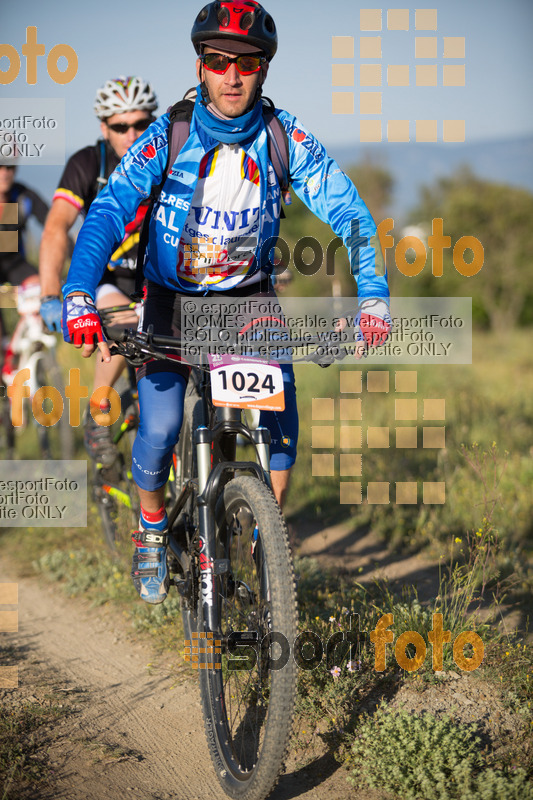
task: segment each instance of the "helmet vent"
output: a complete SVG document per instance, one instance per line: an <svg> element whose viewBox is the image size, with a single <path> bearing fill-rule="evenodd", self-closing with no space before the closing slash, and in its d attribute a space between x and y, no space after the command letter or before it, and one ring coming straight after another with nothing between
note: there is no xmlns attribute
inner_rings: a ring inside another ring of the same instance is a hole
<svg viewBox="0 0 533 800"><path fill-rule="evenodd" d="M226 7L222 7L217 14L217 18L219 23L221 27L226 27L229 25L230 17L230 13Z"/></svg>
<svg viewBox="0 0 533 800"><path fill-rule="evenodd" d="M205 7L199 12L197 19L197 23L202 23L207 19L208 15L208 9L209 8Z"/></svg>
<svg viewBox="0 0 533 800"><path fill-rule="evenodd" d="M254 20L254 16L253 12L247 12L242 15L240 22L240 26L242 30L247 30L252 27Z"/></svg>
<svg viewBox="0 0 533 800"><path fill-rule="evenodd" d="M264 26L268 32L272 34L273 33L275 32L275 25L273 20L271 16L266 14L264 22Z"/></svg>

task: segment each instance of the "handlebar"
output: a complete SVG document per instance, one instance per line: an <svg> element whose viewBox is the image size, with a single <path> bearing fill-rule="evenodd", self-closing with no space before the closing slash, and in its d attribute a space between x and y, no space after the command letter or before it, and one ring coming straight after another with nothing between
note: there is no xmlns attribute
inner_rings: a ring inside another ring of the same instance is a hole
<svg viewBox="0 0 533 800"><path fill-rule="evenodd" d="M152 325L147 332L133 330L120 323L121 316L131 317L132 311L138 311L138 304L132 303L125 305L112 307L99 310L106 336L111 342L110 353L123 355L132 365L139 366L151 359L168 360L180 353L185 360L197 364L198 356L206 356L210 351L208 346L203 347L168 336L154 334ZM215 347L218 354L245 355L265 360L280 360L289 353L291 363L310 362L325 367L343 359L349 354L345 345L347 334L344 330L342 345L339 331L325 331L316 336L307 335L302 339L280 337L274 341L263 341L254 337L248 338L238 332L225 330L228 340ZM292 357L293 350L315 347L313 352L296 358ZM356 344L356 329L353 325L350 329L352 336L347 343ZM262 348L260 353L249 352L254 346Z"/></svg>
<svg viewBox="0 0 533 800"><path fill-rule="evenodd" d="M105 330L106 335L112 342L110 348L111 353L122 355L136 367L151 359L170 360L177 354L182 354L185 360L190 360L190 346L172 337L153 334L151 325L147 332L129 329L115 330L110 328ZM316 363L322 366L328 366L339 360L344 359L348 354L346 347L338 343L338 334L332 331L323 333L320 337L313 337L302 340L291 340L289 349L297 349L316 345L316 349L311 353L298 358L291 358L291 362L309 362ZM261 344L270 351L288 350L281 342ZM262 355L255 356L248 352L242 354L265 360L280 360ZM227 350L233 355L236 348L232 347Z"/></svg>

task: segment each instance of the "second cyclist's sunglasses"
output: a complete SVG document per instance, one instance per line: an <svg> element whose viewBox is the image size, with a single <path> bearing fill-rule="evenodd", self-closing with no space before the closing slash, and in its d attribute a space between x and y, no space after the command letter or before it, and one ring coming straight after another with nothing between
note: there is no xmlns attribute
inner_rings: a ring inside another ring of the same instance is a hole
<svg viewBox="0 0 533 800"><path fill-rule="evenodd" d="M142 119L130 124L124 123L114 123L112 124L106 123L107 127L112 131L118 134L124 134L128 132L130 128L134 128L136 131L141 132L145 131L154 120L150 117L148 118Z"/></svg>
<svg viewBox="0 0 533 800"><path fill-rule="evenodd" d="M249 75L257 72L266 61L266 57L261 55L242 55L232 58L222 54L216 53L211 53L200 56L200 59L203 65L209 70L223 75L228 69L231 63L235 63L238 71L241 75Z"/></svg>

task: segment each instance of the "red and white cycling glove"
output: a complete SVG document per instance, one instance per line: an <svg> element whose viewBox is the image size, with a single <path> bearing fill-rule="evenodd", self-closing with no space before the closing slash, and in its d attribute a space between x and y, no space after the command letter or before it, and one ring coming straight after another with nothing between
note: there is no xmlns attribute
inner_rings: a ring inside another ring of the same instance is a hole
<svg viewBox="0 0 533 800"><path fill-rule="evenodd" d="M100 317L92 299L87 295L68 295L63 302L62 329L64 340L75 345L90 344L96 343L106 341L103 331Z"/></svg>
<svg viewBox="0 0 533 800"><path fill-rule="evenodd" d="M369 346L378 346L385 343L392 328L392 320L390 314L389 305L386 300L378 298L371 298L361 300L358 313L356 317L355 324L360 326L356 337L358 342L364 342Z"/></svg>

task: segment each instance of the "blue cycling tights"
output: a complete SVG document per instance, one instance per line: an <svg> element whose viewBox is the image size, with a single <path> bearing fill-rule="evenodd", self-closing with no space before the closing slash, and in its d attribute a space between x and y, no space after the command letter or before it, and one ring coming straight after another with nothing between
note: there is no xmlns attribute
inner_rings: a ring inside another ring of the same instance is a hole
<svg viewBox="0 0 533 800"><path fill-rule="evenodd" d="M174 447L178 441L183 418L184 401L187 381L183 376L175 372L158 372L143 376L138 383L140 411L140 424L132 450L132 471L134 480L141 489L153 491L164 485L168 479ZM260 424L268 428L271 434L271 456L270 465L272 470L286 470L295 463L298 432L298 417L293 369L291 365L282 365L285 391L285 408L283 412L261 411Z"/></svg>

